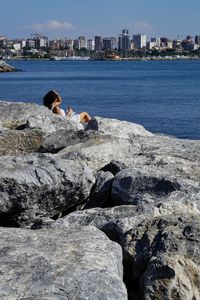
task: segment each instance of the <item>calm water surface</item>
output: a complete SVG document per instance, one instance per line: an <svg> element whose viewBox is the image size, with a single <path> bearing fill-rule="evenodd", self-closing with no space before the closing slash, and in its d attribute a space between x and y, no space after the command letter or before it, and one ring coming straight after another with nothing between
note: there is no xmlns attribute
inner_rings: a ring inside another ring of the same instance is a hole
<svg viewBox="0 0 200 300"><path fill-rule="evenodd" d="M92 61L11 61L10 64L23 70L23 72L11 73L0 73L0 100L31 102L42 104L42 97L49 89L55 89L63 96L63 109L70 105L77 111L88 111L91 115L95 115L129 121L140 124L150 131L163 133L183 138L196 139L200 139L200 61L128 61L114 62Z"/></svg>

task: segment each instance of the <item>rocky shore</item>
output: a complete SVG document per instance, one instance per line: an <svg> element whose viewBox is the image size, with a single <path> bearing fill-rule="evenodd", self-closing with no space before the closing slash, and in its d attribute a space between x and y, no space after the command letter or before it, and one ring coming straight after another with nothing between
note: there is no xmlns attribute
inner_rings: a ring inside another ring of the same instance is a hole
<svg viewBox="0 0 200 300"><path fill-rule="evenodd" d="M13 67L5 62L6 61L0 60L0 72L14 72L19 71Z"/></svg>
<svg viewBox="0 0 200 300"><path fill-rule="evenodd" d="M83 129L76 123L53 113L46 108L35 104L16 103L0 101L1 106L0 117L0 224L0 299L63 300L147 300L164 299L196 300L200 298L200 141L183 140L152 133L139 125L123 121L96 117Z"/></svg>

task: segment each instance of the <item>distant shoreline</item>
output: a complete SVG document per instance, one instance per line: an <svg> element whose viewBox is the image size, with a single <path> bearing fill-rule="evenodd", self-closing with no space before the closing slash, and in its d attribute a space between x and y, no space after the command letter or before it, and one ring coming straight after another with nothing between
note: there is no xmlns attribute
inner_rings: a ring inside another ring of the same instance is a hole
<svg viewBox="0 0 200 300"><path fill-rule="evenodd" d="M200 60L200 57L186 57L182 56L178 57L172 57L168 56L170 57L135 57L127 58L111 59L107 58L99 59L93 59L93 58L86 60L78 60L81 61L158 61L162 60L166 61L179 60L177 61L184 60ZM68 60L60 58L59 60L46 59L40 58L33 58L17 57L19 58L5 59L3 60L6 61L67 61L65 62L74 61L78 61L76 60Z"/></svg>

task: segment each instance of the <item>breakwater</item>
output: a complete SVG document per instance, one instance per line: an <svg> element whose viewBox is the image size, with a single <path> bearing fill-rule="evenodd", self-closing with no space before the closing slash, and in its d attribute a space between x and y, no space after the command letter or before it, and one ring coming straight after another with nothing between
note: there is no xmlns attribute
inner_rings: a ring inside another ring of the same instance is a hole
<svg viewBox="0 0 200 300"><path fill-rule="evenodd" d="M0 124L0 161L1 173L0 180L1 202L0 210L1 260L1 270L0 297L10 298L57 299L83 299L95 295L95 299L123 300L149 298L174 299L175 294L189 298L200 298L199 286L200 282L199 274L200 196L200 141L185 140L153 134L140 125L108 118L94 117L84 130L80 130L78 124L64 117L56 115L44 107L35 104L1 101Z"/></svg>

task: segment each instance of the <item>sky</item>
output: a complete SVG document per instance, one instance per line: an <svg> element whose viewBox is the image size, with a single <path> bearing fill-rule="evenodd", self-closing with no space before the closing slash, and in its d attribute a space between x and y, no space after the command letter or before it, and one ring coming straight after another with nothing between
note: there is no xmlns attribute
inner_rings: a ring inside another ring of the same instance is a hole
<svg viewBox="0 0 200 300"><path fill-rule="evenodd" d="M200 9L200 0L189 0L191 1L182 0L82 0L0 0L0 35L6 36L8 39L23 38L30 38L32 34L38 33L49 37L49 39L69 37L74 39L82 35L88 38L94 38L95 35L100 35L104 37L117 37L122 31L122 29L129 29L130 36L139 33L146 34L148 38L153 37L160 37L177 38L177 35L190 36L200 35L200 19L199 15Z"/></svg>

